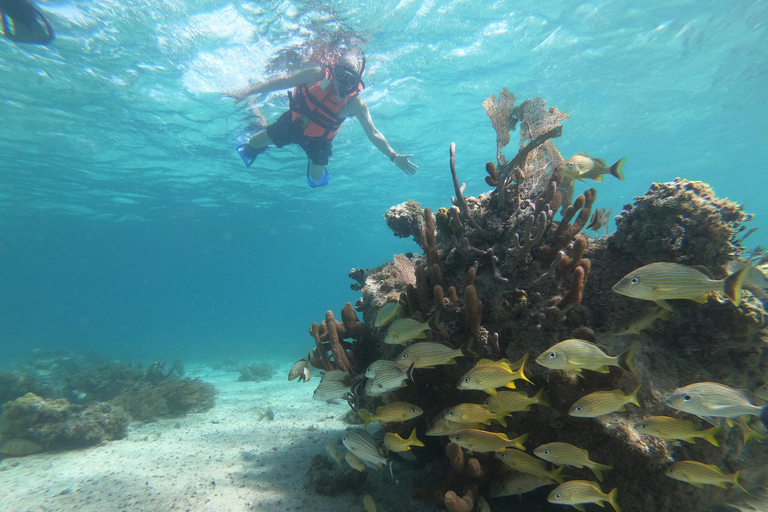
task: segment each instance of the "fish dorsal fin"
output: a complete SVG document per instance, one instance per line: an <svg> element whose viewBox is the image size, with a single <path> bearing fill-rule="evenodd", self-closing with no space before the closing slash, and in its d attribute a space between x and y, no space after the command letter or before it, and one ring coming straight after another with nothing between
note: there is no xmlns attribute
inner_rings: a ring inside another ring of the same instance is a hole
<svg viewBox="0 0 768 512"><path fill-rule="evenodd" d="M703 265L698 265L690 267L702 273L708 277L708 278L713 280L715 279L712 273L709 269L709 268Z"/></svg>
<svg viewBox="0 0 768 512"><path fill-rule="evenodd" d="M600 158L595 158L594 161L596 163L603 167L607 167L607 166L604 160Z"/></svg>
<svg viewBox="0 0 768 512"><path fill-rule="evenodd" d="M583 156L591 159L592 157L588 154L584 152L582 152L578 153L579 156Z"/></svg>
<svg viewBox="0 0 768 512"><path fill-rule="evenodd" d="M499 362L488 359L483 358L485 359L481 359L477 362L476 366L492 366L496 365L503 364L504 359L500 360Z"/></svg>

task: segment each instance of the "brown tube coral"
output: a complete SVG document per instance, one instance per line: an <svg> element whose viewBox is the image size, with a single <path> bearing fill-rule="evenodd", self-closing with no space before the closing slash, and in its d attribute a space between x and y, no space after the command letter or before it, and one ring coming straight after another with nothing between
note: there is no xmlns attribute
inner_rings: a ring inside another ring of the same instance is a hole
<svg viewBox="0 0 768 512"><path fill-rule="evenodd" d="M478 298L477 292L474 285L470 285L465 288L463 297L468 325L473 334L476 334L479 330L481 326L482 312L482 305Z"/></svg>

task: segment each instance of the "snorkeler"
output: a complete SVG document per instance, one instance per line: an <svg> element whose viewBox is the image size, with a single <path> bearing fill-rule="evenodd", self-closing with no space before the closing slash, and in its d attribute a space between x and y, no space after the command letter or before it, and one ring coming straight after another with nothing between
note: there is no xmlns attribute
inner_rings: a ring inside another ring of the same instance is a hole
<svg viewBox="0 0 768 512"><path fill-rule="evenodd" d="M330 179L326 166L332 153L332 141L346 117L357 117L370 141L399 168L409 175L415 174L418 167L408 160L414 155L400 155L393 150L386 139L374 126L367 103L359 94L365 87L361 79L365 68L365 58L360 59L355 53L347 52L341 56L336 64L331 68L316 66L252 86L242 91L222 94L222 96L234 98L236 104L253 94L270 92L293 87L293 92L288 92L290 108L277 121L254 135L246 144L238 145L237 150L247 167L272 144L280 148L290 144L297 144L304 149L308 157L307 172L307 182L313 188L326 185Z"/></svg>
<svg viewBox="0 0 768 512"><path fill-rule="evenodd" d="M28 0L0 0L0 17L2 21L2 29L5 37L15 42L33 44L46 45L54 41L54 32L49 22L37 8Z"/></svg>

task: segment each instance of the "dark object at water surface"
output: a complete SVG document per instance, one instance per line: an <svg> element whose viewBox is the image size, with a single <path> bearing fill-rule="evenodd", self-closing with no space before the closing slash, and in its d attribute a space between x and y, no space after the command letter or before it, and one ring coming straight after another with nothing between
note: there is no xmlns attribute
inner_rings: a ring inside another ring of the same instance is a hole
<svg viewBox="0 0 768 512"><path fill-rule="evenodd" d="M50 44L54 40L55 36L53 29L48 21L40 11L29 0L0 0L0 16L2 20L2 27L5 37L15 42L22 43L44 45Z"/></svg>

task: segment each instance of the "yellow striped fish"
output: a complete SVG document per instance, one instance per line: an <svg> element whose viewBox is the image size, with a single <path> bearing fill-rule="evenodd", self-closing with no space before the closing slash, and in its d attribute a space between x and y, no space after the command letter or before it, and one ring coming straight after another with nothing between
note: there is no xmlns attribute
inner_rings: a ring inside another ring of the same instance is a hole
<svg viewBox="0 0 768 512"><path fill-rule="evenodd" d="M365 376L370 379L375 378L376 375L380 370L397 368L397 364L395 361L385 360L376 360L366 369Z"/></svg>
<svg viewBox="0 0 768 512"><path fill-rule="evenodd" d="M313 399L318 400L331 402L337 399L346 399L351 392L351 388L340 381L328 380L322 380L314 391L313 394Z"/></svg>
<svg viewBox="0 0 768 512"><path fill-rule="evenodd" d="M524 450L523 444L529 435L526 434L510 441L505 434L475 429L463 429L449 435L449 440L470 451L475 452L503 452L508 448L517 448Z"/></svg>
<svg viewBox="0 0 768 512"><path fill-rule="evenodd" d="M521 472L513 471L500 478L494 479L491 483L488 496L492 498L505 496L520 495L537 489L543 486L558 483L548 477L541 477Z"/></svg>
<svg viewBox="0 0 768 512"><path fill-rule="evenodd" d="M735 418L746 415L762 416L763 424L768 420L765 416L768 411L768 407L762 407L751 403L749 392L742 390L738 390L715 382L700 382L676 389L665 401L667 405L675 409L701 417L712 423L716 423L715 418Z"/></svg>
<svg viewBox="0 0 768 512"><path fill-rule="evenodd" d="M446 420L444 416L447 411L443 411L436 416L427 426L425 433L428 436L440 436L449 435L463 429L481 429L484 425L478 422L470 423L464 423Z"/></svg>
<svg viewBox="0 0 768 512"><path fill-rule="evenodd" d="M559 483L563 483L563 479L560 475L562 467L549 471L545 462L517 449L514 449L503 452L497 451L494 456L499 459L512 468L523 473L531 474L539 477L554 480Z"/></svg>
<svg viewBox="0 0 768 512"><path fill-rule="evenodd" d="M401 369L408 368L411 364L415 368L433 368L439 365L444 365L455 364L455 357L465 356L460 349L454 349L441 343L427 342L417 342L405 349L396 359L398 365Z"/></svg>
<svg viewBox="0 0 768 512"><path fill-rule="evenodd" d="M497 394L496 387L507 387L515 390L514 380L520 379L531 382L524 374L524 365L528 355L527 353L523 359L519 369L514 371L511 369L509 360L503 359L499 361L494 361L487 359L482 359L458 381L457 388L461 390L483 390L492 395Z"/></svg>
<svg viewBox="0 0 768 512"><path fill-rule="evenodd" d="M366 383L366 395L371 396L381 396L389 392L406 386L406 380L412 380L412 368L405 370L396 367L379 370L373 379L369 379Z"/></svg>
<svg viewBox="0 0 768 512"><path fill-rule="evenodd" d="M509 414L503 411L495 413L490 411L487 407L479 404L469 403L462 403L448 408L443 417L449 421L454 421L464 423L469 423L478 422L489 426L492 420L496 421L506 428L506 422L504 418Z"/></svg>
<svg viewBox="0 0 768 512"><path fill-rule="evenodd" d="M591 469L600 482L603 480L602 472L611 470L612 467L594 462L590 460L588 451L568 443L560 442L554 442L541 445L534 449L534 454L539 457L554 464L565 466L570 466L578 468L587 467Z"/></svg>
<svg viewBox="0 0 768 512"><path fill-rule="evenodd" d="M414 427L408 439L404 439L396 433L388 432L384 434L384 445L389 451L398 452L402 452L409 451L413 445L414 446L424 447L425 446L416 436L416 430Z"/></svg>
<svg viewBox="0 0 768 512"><path fill-rule="evenodd" d="M569 339L558 343L546 350L536 359L537 363L549 369L568 370L583 378L581 370L585 369L602 373L609 373L609 366L624 368L620 363L620 359L625 356L627 369L634 370L634 351L632 347L620 356L610 356L606 354L596 345L587 341L578 339Z"/></svg>
<svg viewBox="0 0 768 512"><path fill-rule="evenodd" d="M609 494L604 494L598 484L594 482L579 480L573 480L564 483L552 490L548 497L548 501L554 504L571 505L580 510L584 510L583 504L597 504L602 507L603 502L610 503L615 512L622 512L617 502L617 488L613 489Z"/></svg>
<svg viewBox="0 0 768 512"><path fill-rule="evenodd" d="M377 407L375 415L371 415L362 411L358 411L359 416L364 420L364 427L366 427L373 421L379 421L380 425L391 422L402 422L419 416L424 412L421 408L407 402L393 402L386 405Z"/></svg>
<svg viewBox="0 0 768 512"><path fill-rule="evenodd" d="M416 319L408 318L400 319L393 321L388 329L383 342L386 344L405 344L414 339L422 339L426 338L426 331L431 330L437 330L437 323L439 320L439 312L425 322L421 322Z"/></svg>
<svg viewBox="0 0 768 512"><path fill-rule="evenodd" d="M721 428L716 426L707 430L701 431L697 429L693 422L674 418L666 416L652 416L634 425L634 428L640 433L660 438L666 440L679 440L694 443L696 438L700 438L704 439L713 445L719 447L719 443L714 437L720 432Z"/></svg>
<svg viewBox="0 0 768 512"><path fill-rule="evenodd" d="M632 403L637 406L640 406L636 396L641 386L639 386L631 393L627 396L620 390L594 392L587 395L578 400L569 410L569 415L576 417L588 417L592 418L601 416L616 412L621 412L625 411L625 405Z"/></svg>
<svg viewBox="0 0 768 512"><path fill-rule="evenodd" d="M377 315L374 325L376 327L381 327L386 325L394 320L400 313L401 307L399 302L389 302L380 308Z"/></svg>
<svg viewBox="0 0 768 512"><path fill-rule="evenodd" d="M347 432L342 441L345 447L367 465L378 469L383 465L387 465L392 473L392 462L381 450L378 444L371 435L362 430L355 430Z"/></svg>
<svg viewBox="0 0 768 512"><path fill-rule="evenodd" d="M671 307L665 299L689 299L702 303L706 302L709 294L714 291L724 293L734 305L738 306L741 301L741 289L744 281L752 265L748 264L722 280L715 280L696 268L675 263L657 262L642 267L631 272L614 285L613 290L620 294L635 298L654 301L660 306L671 311Z"/></svg>
<svg viewBox="0 0 768 512"><path fill-rule="evenodd" d="M494 395L489 396L483 404L493 412L499 412L503 411L508 413L517 412L530 411L530 405L536 404L546 406L550 406L544 395L544 388L541 388L535 396L530 397L524 392L503 390Z"/></svg>
<svg viewBox="0 0 768 512"><path fill-rule="evenodd" d="M672 464L666 471L666 476L681 481L689 483L700 488L704 485L713 485L723 488L727 488L727 482L747 492L738 482L739 471L733 474L725 474L719 467L694 461L680 461Z"/></svg>
<svg viewBox="0 0 768 512"><path fill-rule="evenodd" d="M350 451L346 451L344 457L349 466L358 471L362 473L367 473L364 462L358 457Z"/></svg>

